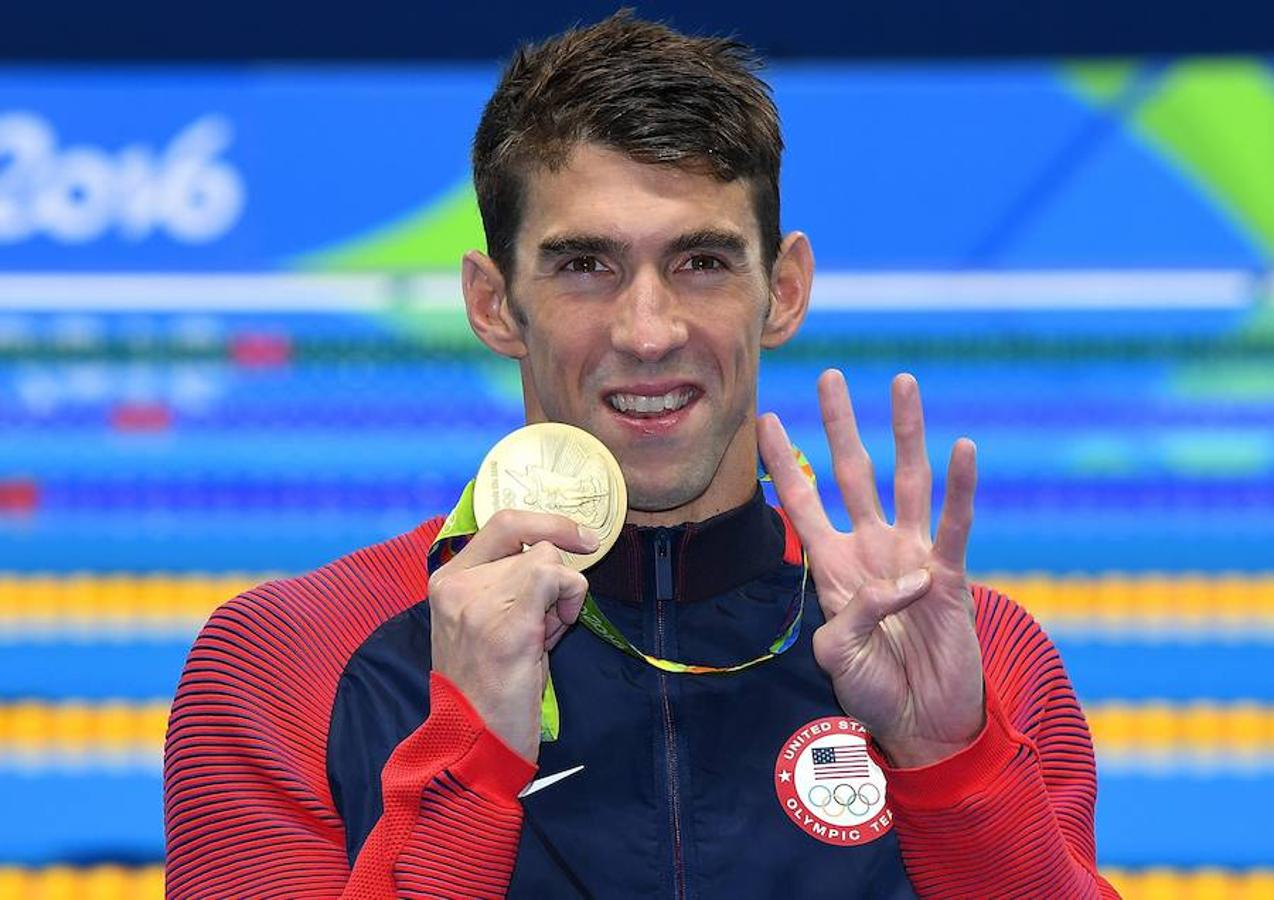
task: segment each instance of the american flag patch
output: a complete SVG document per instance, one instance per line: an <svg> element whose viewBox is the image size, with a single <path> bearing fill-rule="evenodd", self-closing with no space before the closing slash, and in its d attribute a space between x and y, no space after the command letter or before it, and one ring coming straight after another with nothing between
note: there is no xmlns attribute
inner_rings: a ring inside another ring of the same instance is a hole
<svg viewBox="0 0 1274 900"><path fill-rule="evenodd" d="M811 752L813 766L816 780L859 778L869 778L869 763L865 744L814 748Z"/></svg>

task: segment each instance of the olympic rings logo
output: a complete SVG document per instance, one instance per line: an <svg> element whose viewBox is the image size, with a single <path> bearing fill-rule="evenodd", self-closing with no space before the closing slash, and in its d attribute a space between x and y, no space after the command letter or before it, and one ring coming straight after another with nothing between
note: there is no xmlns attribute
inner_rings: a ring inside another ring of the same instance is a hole
<svg viewBox="0 0 1274 900"><path fill-rule="evenodd" d="M869 754L867 730L855 720L840 716L827 716L807 722L779 746L774 769L775 792L784 816L809 837L831 846L860 846L880 839L892 830L893 814L889 807L887 777Z"/></svg>
<svg viewBox="0 0 1274 900"><path fill-rule="evenodd" d="M865 816L881 799L881 791L870 782L859 785L856 789L852 784L841 782L830 788L822 784L816 784L809 789L805 798L812 807L825 810L834 803L853 816L858 817ZM839 815L838 811L828 810L829 815Z"/></svg>

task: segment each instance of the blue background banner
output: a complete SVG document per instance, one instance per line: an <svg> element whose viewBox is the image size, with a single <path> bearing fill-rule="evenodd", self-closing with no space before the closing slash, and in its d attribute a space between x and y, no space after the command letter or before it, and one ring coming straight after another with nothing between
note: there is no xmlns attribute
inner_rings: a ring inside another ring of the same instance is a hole
<svg viewBox="0 0 1274 900"><path fill-rule="evenodd" d="M811 233L823 269L1065 268L1086 267L1252 268L1268 264L1274 239L1274 214L1260 210L1274 195L1259 154L1274 149L1274 75L1266 60L1209 63L888 67L787 66L772 72L789 148L783 177L784 225ZM385 256L385 247L406 241L482 245L468 186L468 143L496 74L494 68L309 70L262 67L242 70L200 68L110 71L0 69L0 267L7 270L182 271L331 268L455 267L454 255Z"/></svg>
<svg viewBox="0 0 1274 900"><path fill-rule="evenodd" d="M34 896L157 897L162 895L161 751L168 706L192 637L215 606L266 578L299 573L446 511L493 442L523 421L517 368L477 344L460 309L459 255L484 241L468 174L468 143L496 74L494 67L270 67L0 68L0 809L0 900ZM1058 642L1091 724L1099 760L1098 863L1128 897L1274 896L1267 814L1274 778L1274 97L1271 59L1248 58L944 65L779 65L771 73L789 147L783 174L783 224L810 233L818 262L811 313L798 337L763 359L759 407L778 412L822 479L824 501L838 525L848 527L832 478L812 386L825 366L844 369L887 508L893 471L887 385L896 371L914 371L923 389L938 499L948 447L964 433L979 442L979 491L969 562L976 575L1026 605ZM1180 796L1198 807L1183 830Z"/></svg>

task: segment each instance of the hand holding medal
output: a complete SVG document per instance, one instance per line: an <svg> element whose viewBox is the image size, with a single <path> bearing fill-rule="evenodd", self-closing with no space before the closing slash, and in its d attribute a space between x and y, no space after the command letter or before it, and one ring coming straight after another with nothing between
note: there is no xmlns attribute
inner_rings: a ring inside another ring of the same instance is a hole
<svg viewBox="0 0 1274 900"><path fill-rule="evenodd" d="M580 571L604 555L618 537L626 514L627 496L619 466L603 444L585 431L559 423L542 423L519 429L495 444L440 533L430 557L431 646L434 669L449 678L471 702L489 728L527 760L537 759L541 732L541 704L548 678L548 653L578 616L589 586Z"/></svg>

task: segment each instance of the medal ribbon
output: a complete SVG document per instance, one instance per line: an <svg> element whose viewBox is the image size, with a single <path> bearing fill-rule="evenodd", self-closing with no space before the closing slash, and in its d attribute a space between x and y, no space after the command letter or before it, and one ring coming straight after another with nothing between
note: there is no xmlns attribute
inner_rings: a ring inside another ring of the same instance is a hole
<svg viewBox="0 0 1274 900"><path fill-rule="evenodd" d="M802 551L803 562L800 589L789 606L778 635L767 647L766 652L752 659L726 666L716 666L663 659L644 652L630 642L598 607L590 591L586 595L577 620L598 637L625 653L665 672L695 675L727 674L741 671L766 661L790 648L795 642L801 622L809 573L808 561ZM431 573L454 557L478 529L473 507L474 480L466 484L456 505L448 515L428 551L427 566ZM551 677L546 680L541 706L541 741L555 741L560 731L560 716ZM802 452L794 448L799 467L811 483L815 481L812 468ZM758 476L761 481L771 481L769 475L759 466Z"/></svg>

